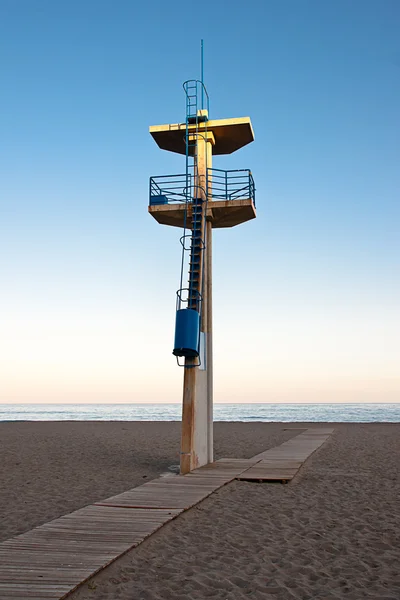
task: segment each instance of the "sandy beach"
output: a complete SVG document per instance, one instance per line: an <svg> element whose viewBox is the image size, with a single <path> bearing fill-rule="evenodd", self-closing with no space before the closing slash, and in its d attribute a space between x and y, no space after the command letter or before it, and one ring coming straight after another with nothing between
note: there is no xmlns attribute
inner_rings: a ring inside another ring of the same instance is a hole
<svg viewBox="0 0 400 600"><path fill-rule="evenodd" d="M400 600L400 502L399 475L400 453L400 424L332 424L336 429L328 442L307 461L294 481L288 485L239 482L230 483L197 506L180 516L103 571L70 596L71 600L84 600L233 599L241 598L319 600L372 598L378 600ZM28 423L0 423L1 454L0 489L0 540L6 539L93 502L136 486L165 472L178 462L180 423L96 422ZM215 457L250 457L297 434L284 428L301 424L273 423L215 423Z"/></svg>

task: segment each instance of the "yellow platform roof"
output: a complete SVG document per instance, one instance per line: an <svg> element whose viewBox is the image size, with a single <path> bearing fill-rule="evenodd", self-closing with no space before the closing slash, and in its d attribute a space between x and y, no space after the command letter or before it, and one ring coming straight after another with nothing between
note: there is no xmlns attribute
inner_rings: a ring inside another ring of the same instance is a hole
<svg viewBox="0 0 400 600"><path fill-rule="evenodd" d="M217 155L230 154L255 140L250 117L243 117L237 118L217 120L211 120L198 124L198 131L212 131L215 139L215 144L213 147L213 155ZM181 154L186 154L185 136L186 126L184 123L151 126L149 129L150 133L160 148L169 151ZM194 131L197 127L194 125L189 125L189 130Z"/></svg>

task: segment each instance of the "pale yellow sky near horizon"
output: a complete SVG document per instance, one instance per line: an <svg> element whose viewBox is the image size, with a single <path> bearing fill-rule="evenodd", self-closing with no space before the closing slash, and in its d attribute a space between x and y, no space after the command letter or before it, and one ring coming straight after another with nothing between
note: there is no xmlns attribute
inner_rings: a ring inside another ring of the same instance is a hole
<svg viewBox="0 0 400 600"><path fill-rule="evenodd" d="M396 321L395 313L382 315L369 311L352 314L348 312L302 313L302 319L277 309L270 316L266 314L261 329L256 312L246 314L234 329L229 325L237 319L238 305L215 310L214 365L214 402L219 403L299 403L398 402L400 398L399 349L394 325ZM177 366L171 352L171 340L173 336L173 317L167 307L159 312L156 320L138 318L136 311L124 315L87 313L68 317L37 311L24 321L17 314L1 327L0 362L1 366L0 403L181 403L183 370Z"/></svg>

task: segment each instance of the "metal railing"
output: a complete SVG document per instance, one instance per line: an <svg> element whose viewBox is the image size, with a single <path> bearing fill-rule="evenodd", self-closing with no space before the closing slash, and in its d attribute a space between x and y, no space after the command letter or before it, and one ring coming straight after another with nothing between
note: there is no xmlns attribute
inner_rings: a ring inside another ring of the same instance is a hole
<svg viewBox="0 0 400 600"><path fill-rule="evenodd" d="M205 86L201 80L189 80L184 82L183 86L186 96L186 118L187 122L198 118L198 111L205 109L209 113L209 97Z"/></svg>
<svg viewBox="0 0 400 600"><path fill-rule="evenodd" d="M153 177L150 178L150 193L149 204L151 205L173 203L177 202L181 203L185 203L190 195L191 185L191 175L179 174L177 175L169 175Z"/></svg>
<svg viewBox="0 0 400 600"><path fill-rule="evenodd" d="M212 168L214 169L207 169L207 197L208 201L214 201L251 199L255 207L255 185L251 171L247 169L226 171ZM191 175L181 174L150 177L150 196L149 201L150 205L155 205L175 203L184 203L192 200L195 194Z"/></svg>
<svg viewBox="0 0 400 600"><path fill-rule="evenodd" d="M230 200L251 199L255 206L255 186L253 177L251 171L247 169L237 170L228 170L228 171L212 168L207 169L207 177L208 187L211 191L209 200Z"/></svg>

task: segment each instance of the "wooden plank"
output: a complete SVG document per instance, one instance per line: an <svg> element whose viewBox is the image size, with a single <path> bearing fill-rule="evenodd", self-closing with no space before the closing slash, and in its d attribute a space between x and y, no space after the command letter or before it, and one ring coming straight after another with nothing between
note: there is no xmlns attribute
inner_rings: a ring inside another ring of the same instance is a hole
<svg viewBox="0 0 400 600"><path fill-rule="evenodd" d="M237 479L241 480L274 481L287 481L292 479L297 473L298 469L288 469L284 468L276 469L270 468L259 463L257 466L252 468L238 476Z"/></svg>
<svg viewBox="0 0 400 600"><path fill-rule="evenodd" d="M97 506L130 507L141 507L161 509L170 509L174 510L181 509L187 509L196 504L212 493L216 488L206 489L202 488L198 489L196 486L192 486L193 491L191 492L187 489L177 488L173 490L166 490L162 488L157 488L155 487L149 490L139 491L133 490L108 499L97 504Z"/></svg>
<svg viewBox="0 0 400 600"><path fill-rule="evenodd" d="M66 598L65 593L63 596L45 593L40 593L40 589L39 591L30 590L28 593L19 591L9 591L2 593L2 589L0 584L0 600L56 600L60 598Z"/></svg>
<svg viewBox="0 0 400 600"><path fill-rule="evenodd" d="M245 466L249 464L254 464L258 460L253 457L248 459L226 458L222 458L215 462L219 465L224 465L229 464L233 466L237 466L236 465L240 466L244 465Z"/></svg>
<svg viewBox="0 0 400 600"><path fill-rule="evenodd" d="M273 483L277 482L282 483L286 483L290 481L294 478L295 474L289 474L287 475L283 474L278 473L274 474L261 474L259 475L253 474L246 477L244 475L237 479L241 481L255 482L259 483L266 482Z"/></svg>
<svg viewBox="0 0 400 600"><path fill-rule="evenodd" d="M50 587L43 584L40 586L29 586L24 583L19 585L0 584L0 600L6 600L17 597L21 597L25 600L30 600L33 598L39 598L39 600L56 599L62 598L70 591L69 586L64 586Z"/></svg>
<svg viewBox="0 0 400 600"><path fill-rule="evenodd" d="M38 583L37 585L25 582L16 584L0 583L0 600L8 600L12 598L21 597L25 600L31 600L34 598L38 598L41 600L53 599L58 599L62 598L70 591L71 587L70 585L50 585L43 583Z"/></svg>
<svg viewBox="0 0 400 600"><path fill-rule="evenodd" d="M56 582L63 585L70 585L74 584L77 576L85 578L92 572L89 569L77 571L66 570L63 571L59 568L47 569L40 568L34 569L25 566L17 569L13 568L6 569L4 568L0 570L1 584L14 584L16 579L20 578L23 574L24 582L37 583L52 583Z"/></svg>

